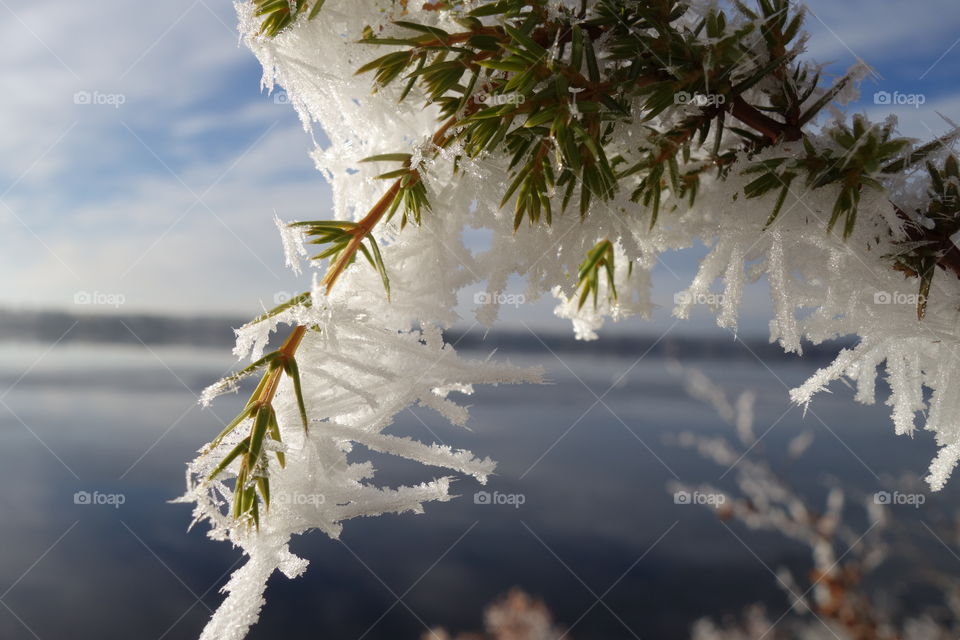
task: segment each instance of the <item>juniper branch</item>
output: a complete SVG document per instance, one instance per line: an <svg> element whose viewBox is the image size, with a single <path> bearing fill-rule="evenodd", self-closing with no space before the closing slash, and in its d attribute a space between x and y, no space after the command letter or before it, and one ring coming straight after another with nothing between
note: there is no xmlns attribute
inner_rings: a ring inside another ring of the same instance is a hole
<svg viewBox="0 0 960 640"><path fill-rule="evenodd" d="M442 0L428 8L451 11L462 30L452 32L402 19L376 33L369 29L360 41L363 45L395 48L359 68L358 73L373 72L375 91L402 80L401 102L417 95L425 105L438 108L442 124L431 139L432 153L458 140L464 156L507 155L510 175L500 206L513 202L515 229L526 219L530 224L553 223L556 190L561 214L578 193L580 216L587 217L596 201L608 201L626 187L652 229L662 213L696 201L701 176L714 169L721 180L739 160L751 161L758 151L787 142L803 142L803 154L751 163L744 173L758 176L743 189L747 199L775 194L768 226L777 220L793 184L802 177L810 189L832 189L837 195L825 231L840 227L844 239L853 234L864 189L885 190L890 178L939 153L959 132L913 150L887 126L872 125L861 117L826 128L835 146L816 144L804 129L854 80L849 75L822 89L818 70L795 60L802 47L795 43L804 18L789 0L758 0L755 10L736 0L731 14L713 6L691 18L691 7L679 0L598 0L580 3L579 9L547 8L547 0L497 0L470 4ZM389 278L373 236L375 227L402 210L401 229L431 207L422 164L413 167L410 153L385 153L365 161L400 162L399 168L377 176L392 183L359 222L323 221L301 223L316 244L331 245L314 258L331 260L322 282L328 293L360 253L380 272L389 297ZM892 267L918 278L924 300L938 267L960 276L960 252L948 238L960 228L960 213L954 200L957 160L949 155L942 170L928 163L930 206L923 212L897 210L906 223L909 240L891 260ZM324 0L253 0L262 21L261 34L272 38L298 21L316 18ZM603 270L613 297L614 245L605 238L589 252L578 273L581 305L597 293ZM620 125L644 123L648 135L630 149L611 152ZM679 95L713 97L716 103L693 110L677 105ZM296 326L291 334L290 361L306 328ZM281 370L272 368L262 391L276 388ZM935 222L932 227L916 224L919 214ZM597 54L600 40L607 55Z"/></svg>

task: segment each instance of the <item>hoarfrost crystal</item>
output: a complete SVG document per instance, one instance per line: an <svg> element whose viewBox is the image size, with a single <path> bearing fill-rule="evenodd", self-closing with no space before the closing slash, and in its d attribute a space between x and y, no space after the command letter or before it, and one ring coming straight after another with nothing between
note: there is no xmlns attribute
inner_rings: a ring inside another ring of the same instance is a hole
<svg viewBox="0 0 960 640"><path fill-rule="evenodd" d="M297 305L238 331L236 355L259 359L272 332L281 323L311 327L298 353L310 425L304 433L290 381L284 377L275 401L287 468L270 476L273 499L257 533L222 512L233 496L223 477L204 480L241 436L232 435L190 464L186 501L196 502L195 518L212 523L211 536L240 545L250 558L225 587L229 595L204 632L204 640L239 640L258 616L266 581L276 568L291 577L303 572L306 562L291 555L286 546L293 535L317 528L335 538L348 518L390 512L422 512L424 502L449 500L450 479L443 476L416 486L383 489L369 482L374 470L369 462L347 462L352 442L483 480L495 469L492 461L436 443L427 445L385 431L399 412L415 404L433 408L458 425L468 416L453 398L477 385L537 381L540 373L482 361L463 360L443 339L440 330L458 320L458 294L473 286L503 292L512 276L525 279L527 302L551 294L560 301L555 313L571 320L579 339L594 339L604 320L651 313L650 274L662 253L704 242L710 249L689 286L677 295L673 315L684 319L695 305L707 300L721 326L735 331L745 285L766 275L773 308L769 337L789 352L801 352L804 341L818 343L844 336L859 336L859 343L790 394L794 401L805 404L836 379L856 381L858 402L874 402L877 366L885 364L896 433L913 435L919 413L942 447L928 478L934 490L943 486L960 457L960 373L955 352L960 340L958 309L948 301L960 299L960 280L937 278L922 322L916 318L915 305L899 303L904 292L917 291L917 281L891 269L887 259L905 235L891 200L911 194L863 191L857 225L847 241L824 231L837 191L790 189L774 226L766 227L776 193L753 199L743 198L745 160L733 165L722 182L704 178L694 207L680 200L651 227L650 212L632 201L626 188L606 202L595 201L588 216L557 215L549 227L513 229L513 218L497 206L507 187L509 156L486 153L453 173L455 152L436 153L423 145L437 129L438 109L418 99L398 100L403 88L392 83L371 94L369 78L353 72L381 50L355 41L367 30L389 37L398 31L394 18L455 29L450 13L420 2L395 3L387 0L327 0L318 20L301 19L272 39L258 36L259 22L251 2L236 3L244 41L264 65L264 87L282 86L311 136L318 125L330 143L313 151L314 164L332 186L334 218L356 222L383 194L382 167L359 160L379 153L405 151L415 156L426 177L432 209L418 225L400 231L398 216L373 228L391 282L391 301L385 297L378 273L360 260L346 270L330 294L315 282L310 306ZM607 301L605 281L600 283L601 303L577 308L574 276L586 252L606 238L615 247L617 303ZM647 121L621 122L607 154L629 156L646 136ZM284 253L293 269L305 254L300 234L282 226ZM799 142L780 142L750 159L801 158L804 150ZM474 253L464 244L463 231L483 227L493 232L490 249ZM479 323L491 325L499 315L496 300L474 310ZM810 133L807 140L819 147L836 145L825 135ZM204 394L204 401L235 387L229 380ZM657 118L691 112L693 105L676 105ZM603 40L597 42L599 58L606 56ZM236 461L224 475L236 474Z"/></svg>

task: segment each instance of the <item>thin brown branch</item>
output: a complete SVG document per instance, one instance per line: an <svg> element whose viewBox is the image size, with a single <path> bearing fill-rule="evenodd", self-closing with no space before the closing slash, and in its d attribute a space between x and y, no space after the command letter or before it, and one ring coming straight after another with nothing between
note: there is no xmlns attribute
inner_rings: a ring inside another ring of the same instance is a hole
<svg viewBox="0 0 960 640"><path fill-rule="evenodd" d="M293 357L301 342L306 332L306 327L302 325L296 325L284 342L280 349L279 366L277 366L269 372L267 381L261 388L259 396L255 402L262 406L270 405L278 388L283 370L282 361Z"/></svg>
<svg viewBox="0 0 960 640"><path fill-rule="evenodd" d="M731 114L742 122L763 135L772 144L780 140L793 141L801 139L803 134L799 127L780 122L766 115L747 103L741 96L735 96L732 101Z"/></svg>

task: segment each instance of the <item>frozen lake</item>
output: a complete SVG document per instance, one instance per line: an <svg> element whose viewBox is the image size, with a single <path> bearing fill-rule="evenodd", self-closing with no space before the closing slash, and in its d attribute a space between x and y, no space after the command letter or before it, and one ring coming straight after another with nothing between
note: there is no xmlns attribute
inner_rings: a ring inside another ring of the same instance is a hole
<svg viewBox="0 0 960 640"><path fill-rule="evenodd" d="M453 428L429 410L402 414L390 432L467 448L499 461L498 473L483 490L522 496L522 504L477 504L473 495L482 488L470 478L457 481L458 500L428 506L425 516L391 516L347 522L341 543L314 532L295 540L293 550L311 561L306 576L293 581L278 575L272 579L263 616L250 638L417 639L427 623L462 630L480 628L482 607L515 584L544 599L560 621L570 625L589 609L570 634L576 638L683 638L696 618L736 613L749 602L766 601L775 619L788 607L766 566L807 566L807 551L777 535L755 533L734 522L729 530L707 507L675 504L665 485L674 477L690 483L717 482L724 470L664 441L664 435L684 430L721 434L731 433L711 409L688 397L661 357L593 357L577 352L552 353L532 349L522 354L498 353L520 364L544 363L552 384L534 387L480 388L472 400L471 432ZM241 556L227 545L206 539L204 526L189 532L190 507L167 502L182 493L185 462L219 430L219 422L196 404L199 391L234 365L227 350L74 344L56 347L6 343L0 346L0 474L2 510L0 638L194 639L221 598L218 589ZM757 391L757 433L769 431L757 449L819 506L827 476L870 493L895 486L886 474L923 473L934 449L927 433L911 439L895 437L885 406L854 406L847 388L822 396L807 416L789 405L785 386L798 385L819 363L761 362L746 354L734 360L685 358L734 393L747 387ZM378 456L379 483L420 482L436 471ZM952 511L958 496L955 482L924 505L925 518ZM796 463L786 461L787 442L808 428L816 436L808 453ZM76 492L122 495L123 504L75 504ZM227 397L212 408L225 421L240 407L241 397ZM943 570L960 573L960 561L944 554Z"/></svg>

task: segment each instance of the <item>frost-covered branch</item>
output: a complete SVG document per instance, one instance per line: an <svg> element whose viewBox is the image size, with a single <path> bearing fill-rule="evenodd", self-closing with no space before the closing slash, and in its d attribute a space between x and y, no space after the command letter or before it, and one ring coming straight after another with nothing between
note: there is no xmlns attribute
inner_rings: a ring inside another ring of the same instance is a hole
<svg viewBox="0 0 960 640"><path fill-rule="evenodd" d="M472 454L383 432L398 412L417 402L460 424L467 412L448 397L480 383L535 381L538 375L490 363L462 361L443 340L441 331L458 320L458 294L483 285L489 294L474 316L488 326L497 319L499 295L514 275L525 279L527 301L550 293L580 338L593 339L606 320L651 313L650 273L662 253L704 242L710 249L689 286L675 297L674 315L683 319L699 303L715 309L719 326L735 329L745 284L766 276L774 310L769 336L788 352L845 335L860 341L791 394L801 404L840 377L856 381L858 402L875 401L877 366L885 363L896 432L912 435L919 411L941 447L928 480L941 488L960 458L960 369L957 365L960 254L952 242L960 228L960 169L950 149L957 132L923 145L896 136L896 122L844 117L836 108L854 99L866 68L859 64L831 86L821 85L821 67L803 60L802 8L787 0L758 0L756 7L699 0L291 0L244 0L237 3L242 37L264 66L264 87L284 87L308 132L321 129L330 143L318 144L312 157L333 190L333 216L283 227L283 242L291 267L306 256L317 269L311 289L241 328L236 353L253 363L210 389L203 399L236 389L246 375L263 375L241 415L191 464L188 499L197 502L196 518L213 523L213 535L241 545L251 557L204 637L240 639L260 608L264 581L277 566L303 570L284 550L290 536L314 527L336 536L342 519L390 511L420 510L423 501L448 498L446 478L399 490L370 486L371 466L345 462L350 441L482 479L494 466ZM462 234L473 227L492 231L489 250L472 251ZM282 348L263 355L270 336L282 324L293 328ZM305 504L280 504L291 490L315 496ZM306 246L323 245L312 257Z"/></svg>
<svg viewBox="0 0 960 640"><path fill-rule="evenodd" d="M932 529L923 522L922 539L910 538L907 522L889 505L889 492L865 493L841 488L835 480L829 481L823 505L814 504L773 467L761 451L753 427L753 394L745 390L734 403L728 401L725 391L700 372L672 362L673 373L680 375L689 394L711 405L725 421L735 426L735 437L684 432L667 436L674 444L695 451L706 460L729 470L731 490L709 485L693 486L672 482L667 487L676 497L682 493L716 498L706 501L721 519L740 523L752 530L774 532L809 549L810 571L796 576L784 566L776 569L775 582L788 599L789 610L772 620L758 604L747 608L740 622L719 626L706 618L693 625L693 640L760 640L764 638L859 640L944 639L955 636L959 617L955 580L939 567L898 576L899 584L880 593L868 580L881 565L922 557ZM918 611L914 606L890 607L890 594L929 587L944 592L939 604L949 608L950 621L934 606ZM793 438L786 450L791 461L803 456L813 437L807 431Z"/></svg>

